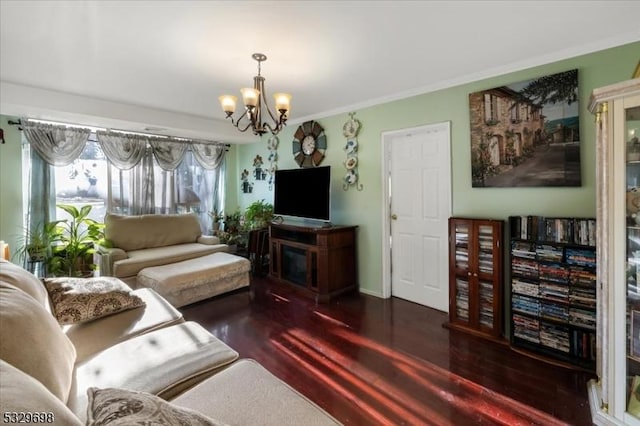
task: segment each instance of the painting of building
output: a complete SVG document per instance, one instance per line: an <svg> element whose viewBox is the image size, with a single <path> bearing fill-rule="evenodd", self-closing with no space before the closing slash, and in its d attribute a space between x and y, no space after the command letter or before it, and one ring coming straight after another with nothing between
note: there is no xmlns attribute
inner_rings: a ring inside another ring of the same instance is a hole
<svg viewBox="0 0 640 426"><path fill-rule="evenodd" d="M580 186L580 147L577 69L565 72L469 94L470 117L472 177L473 187L499 187Z"/></svg>

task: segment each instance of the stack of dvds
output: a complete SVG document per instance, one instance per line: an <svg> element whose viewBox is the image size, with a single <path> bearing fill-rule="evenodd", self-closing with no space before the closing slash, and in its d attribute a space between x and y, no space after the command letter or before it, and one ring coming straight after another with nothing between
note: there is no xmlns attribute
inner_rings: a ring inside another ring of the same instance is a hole
<svg viewBox="0 0 640 426"><path fill-rule="evenodd" d="M515 277L512 280L512 292L520 294L535 297L539 297L539 288L538 284L534 283Z"/></svg>
<svg viewBox="0 0 640 426"><path fill-rule="evenodd" d="M468 249L465 247L456 247L456 253L455 251L456 261L456 266L459 268L464 269L468 268Z"/></svg>
<svg viewBox="0 0 640 426"><path fill-rule="evenodd" d="M545 346L555 349L562 352L569 353L570 349L569 331L565 328L546 323L541 323L540 330L540 343Z"/></svg>
<svg viewBox="0 0 640 426"><path fill-rule="evenodd" d="M518 275L522 277L537 279L538 277L538 263L535 261L516 257L512 257L512 271L514 275Z"/></svg>
<svg viewBox="0 0 640 426"><path fill-rule="evenodd" d="M593 332L589 332L578 330L572 330L572 342L573 348L572 352L577 356L584 359L591 360L595 361L596 357L596 342L595 344L596 337Z"/></svg>
<svg viewBox="0 0 640 426"><path fill-rule="evenodd" d="M552 245L544 244L538 244L536 247L536 255L538 260L544 261L557 262L561 262L563 258L563 251L562 247Z"/></svg>
<svg viewBox="0 0 640 426"><path fill-rule="evenodd" d="M514 331L514 335L519 338L535 343L540 344L539 329L539 320L516 314L513 317Z"/></svg>
<svg viewBox="0 0 640 426"><path fill-rule="evenodd" d="M540 316L547 319L565 322L569 321L569 308L563 305L552 303L540 302Z"/></svg>
<svg viewBox="0 0 640 426"><path fill-rule="evenodd" d="M494 318L493 311L493 287L492 283L488 282L484 282L480 281L480 323L488 327L493 327L493 322Z"/></svg>
<svg viewBox="0 0 640 426"><path fill-rule="evenodd" d="M569 269L569 281L571 285L581 286L588 287L595 287L596 281L596 271L592 268L588 268L577 266L571 266Z"/></svg>
<svg viewBox="0 0 640 426"><path fill-rule="evenodd" d="M596 265L596 255L595 250L591 249L574 248L568 247L565 249L566 263L573 265L584 266L594 268Z"/></svg>
<svg viewBox="0 0 640 426"><path fill-rule="evenodd" d="M457 292L456 297L456 313L459 318L465 321L469 321L469 293L468 282L457 278L456 281Z"/></svg>
<svg viewBox="0 0 640 426"><path fill-rule="evenodd" d="M512 309L515 311L536 316L540 315L540 301L537 299L524 296L516 294L512 294Z"/></svg>
<svg viewBox="0 0 640 426"><path fill-rule="evenodd" d="M479 256L479 271L484 273L491 274L493 271L493 257L492 253L482 252L481 252Z"/></svg>
<svg viewBox="0 0 640 426"><path fill-rule="evenodd" d="M596 291L595 287L593 288L575 287L571 287L569 294L569 301L571 304L575 304L591 308L596 308Z"/></svg>
<svg viewBox="0 0 640 426"><path fill-rule="evenodd" d="M517 240L513 240L511 250L512 256L515 256L530 259L536 259L536 253L535 244L528 242L521 241Z"/></svg>
<svg viewBox="0 0 640 426"><path fill-rule="evenodd" d="M539 276L540 280L551 281L561 283L568 283L569 275L569 270L561 264L555 263L539 263Z"/></svg>
<svg viewBox="0 0 640 426"><path fill-rule="evenodd" d="M595 330L596 322L596 314L594 311L581 309L573 307L571 307L569 311L569 320L572 325L579 326Z"/></svg>
<svg viewBox="0 0 640 426"><path fill-rule="evenodd" d="M541 281L539 285L539 293L542 298L547 300L563 302L567 302L569 299L569 288L567 285L554 283L553 282Z"/></svg>

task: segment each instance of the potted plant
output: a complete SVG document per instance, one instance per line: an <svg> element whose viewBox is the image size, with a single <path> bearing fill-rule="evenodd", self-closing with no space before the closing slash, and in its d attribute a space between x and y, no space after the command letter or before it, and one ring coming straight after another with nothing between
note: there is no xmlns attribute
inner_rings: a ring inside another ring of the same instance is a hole
<svg viewBox="0 0 640 426"><path fill-rule="evenodd" d="M244 217L245 219L245 229L250 230L264 228L270 223L274 216L273 211L273 205L262 200L256 201L247 207Z"/></svg>
<svg viewBox="0 0 640 426"><path fill-rule="evenodd" d="M98 243L108 247L108 242L104 239L104 225L88 217L91 210L91 205L85 205L79 209L72 205L56 205L69 214L72 218L52 222L56 228L51 244L52 253L48 263L48 272L55 276L83 276L90 275L96 266L93 262L93 255L95 251L94 244Z"/></svg>
<svg viewBox="0 0 640 426"><path fill-rule="evenodd" d="M56 234L55 227L55 223L50 222L45 224L38 224L31 228L26 230L26 234L23 236L24 240L23 244L16 253L21 259L26 259L30 262L46 261L50 255L50 249L51 243L54 239Z"/></svg>
<svg viewBox="0 0 640 426"><path fill-rule="evenodd" d="M222 210L218 212L214 211L212 211L208 212L209 216L211 217L213 222L212 227L214 233L218 233L218 231L220 231L221 224L224 218L224 214Z"/></svg>

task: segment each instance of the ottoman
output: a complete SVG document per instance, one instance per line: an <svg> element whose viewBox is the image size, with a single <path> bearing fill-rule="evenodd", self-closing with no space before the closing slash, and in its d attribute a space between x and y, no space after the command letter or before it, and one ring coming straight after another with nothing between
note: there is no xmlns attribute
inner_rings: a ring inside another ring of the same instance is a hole
<svg viewBox="0 0 640 426"><path fill-rule="evenodd" d="M208 255L170 264L145 268L140 271L137 276L137 286L151 288L168 300L174 307L180 307L240 288L249 286L251 264L248 259L224 252L219 252Z"/></svg>

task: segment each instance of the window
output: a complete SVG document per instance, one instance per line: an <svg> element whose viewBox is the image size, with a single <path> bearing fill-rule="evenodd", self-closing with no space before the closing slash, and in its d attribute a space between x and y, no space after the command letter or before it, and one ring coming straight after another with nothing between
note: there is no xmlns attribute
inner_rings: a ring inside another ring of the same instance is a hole
<svg viewBox="0 0 640 426"><path fill-rule="evenodd" d="M494 95L486 93L484 96L484 110L485 120L486 124L491 125L497 124L499 122L498 107L498 97Z"/></svg>
<svg viewBox="0 0 640 426"><path fill-rule="evenodd" d="M208 233L211 226L208 211L219 211L224 209L224 163L217 170L207 170L200 165L191 151L187 151L183 159L176 169L172 171L163 170L156 161L149 146L146 155L139 164L128 170L120 170L108 161L94 133L92 133L79 157L66 166L49 166L50 192L53 203L74 205L78 208L85 205L91 205L92 209L89 217L102 223L107 212L129 215L148 213L181 213L194 212L198 214L203 232ZM27 140L23 137L23 161L26 171L31 170L31 149ZM69 217L63 210L56 208L55 214L51 214L50 220L61 220ZM29 176L23 183L25 193L30 193ZM35 197L32 192L30 198Z"/></svg>

